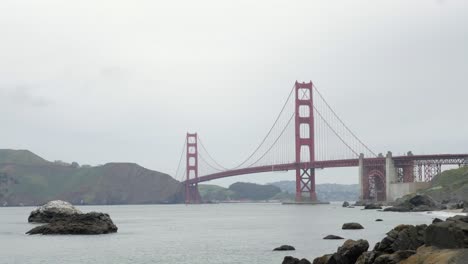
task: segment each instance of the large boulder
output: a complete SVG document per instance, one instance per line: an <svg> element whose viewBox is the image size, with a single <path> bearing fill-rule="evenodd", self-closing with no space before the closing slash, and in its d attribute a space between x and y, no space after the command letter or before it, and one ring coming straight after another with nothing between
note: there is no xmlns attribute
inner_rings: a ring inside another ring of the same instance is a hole
<svg viewBox="0 0 468 264"><path fill-rule="evenodd" d="M70 215L66 218L61 219L54 218L50 223L36 227L26 233L32 235L37 234L49 235L52 234L84 234L88 235L93 234L100 234L115 233L118 229L111 219L109 215L107 214L95 212L83 214L74 214Z"/></svg>
<svg viewBox="0 0 468 264"><path fill-rule="evenodd" d="M414 250L402 250L396 252L392 254L384 254L377 257L375 259L372 263L375 264L397 264L411 256L415 254L417 252Z"/></svg>
<svg viewBox="0 0 468 264"><path fill-rule="evenodd" d="M350 229L364 229L364 228L361 224L353 222L349 222L351 223L344 223L342 227L343 230Z"/></svg>
<svg viewBox="0 0 468 264"><path fill-rule="evenodd" d="M31 212L28 218L28 222L41 223L49 223L53 220L67 219L70 216L76 214L81 214L82 212L77 209L71 204L65 201L57 200L53 200L55 201L51 201L44 205L39 207Z"/></svg>
<svg viewBox="0 0 468 264"><path fill-rule="evenodd" d="M430 196L423 194L417 194L415 195L411 195L401 198L396 201L394 206L390 207L384 209L384 211L403 212L408 212L412 211L417 212L439 210L443 208L435 202Z"/></svg>
<svg viewBox="0 0 468 264"><path fill-rule="evenodd" d="M369 245L368 241L360 239L356 241L352 240L346 240L342 246L338 248L337 252L330 258L337 264L351 264L356 262L356 261L363 252L366 252L369 247Z"/></svg>
<svg viewBox="0 0 468 264"><path fill-rule="evenodd" d="M394 253L401 250L415 250L424 244L424 233L428 225L419 225L415 226L411 225L399 225L387 233L387 236L374 246L374 251L390 254Z"/></svg>
<svg viewBox="0 0 468 264"><path fill-rule="evenodd" d="M443 222L439 222L431 224L426 230L425 239L425 244L428 246L435 246L439 248L468 248L468 216L457 215L457 216L449 218Z"/></svg>

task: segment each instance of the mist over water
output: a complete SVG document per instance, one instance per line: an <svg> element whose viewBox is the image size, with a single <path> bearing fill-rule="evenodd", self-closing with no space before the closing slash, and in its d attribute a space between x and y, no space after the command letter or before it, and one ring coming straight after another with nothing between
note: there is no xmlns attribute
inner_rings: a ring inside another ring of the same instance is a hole
<svg viewBox="0 0 468 264"><path fill-rule="evenodd" d="M362 210L358 208L342 208L340 204L308 206L298 206L274 204L213 204L211 205L143 205L121 206L93 206L79 207L83 212L97 211L109 213L119 229L118 233L98 236L75 235L29 236L24 234L35 225L27 223L27 218L33 207L0 208L0 226L1 264L19 263L23 264L42 263L54 264L73 263L205 263L215 264L224 263L255 263L262 264L281 263L285 255L312 260L319 255L334 252L344 241L322 240L325 235L332 234L353 239L368 239L371 248L384 237L386 232L400 224L429 224L434 216L426 213L401 213L381 212L374 210ZM342 223L351 221L361 223L365 230L341 230ZM296 251L288 252L274 252L272 249L283 244L296 246ZM374 222L378 218L382 218L384 222Z"/></svg>

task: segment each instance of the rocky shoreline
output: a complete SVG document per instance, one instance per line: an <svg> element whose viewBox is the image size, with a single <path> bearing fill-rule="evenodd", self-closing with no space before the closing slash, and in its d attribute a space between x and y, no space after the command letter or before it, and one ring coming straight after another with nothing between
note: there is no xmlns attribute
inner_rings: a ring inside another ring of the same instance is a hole
<svg viewBox="0 0 468 264"><path fill-rule="evenodd" d="M462 215L456 215L443 220L436 218L428 225L398 225L388 232L385 237L372 248L368 241L363 239L354 240L348 239L334 252L315 258L312 262L304 258L300 259L290 256L285 257L282 263L287 264L395 264L426 264L445 263L464 264L468 263L468 216ZM462 213L464 209L460 208L448 210L446 205L437 202L425 195L416 194L406 197L395 202L392 206L379 211L392 212L425 212L447 210L452 213ZM384 205L361 202L351 205L346 201L342 207L364 206L364 209L377 209Z"/></svg>

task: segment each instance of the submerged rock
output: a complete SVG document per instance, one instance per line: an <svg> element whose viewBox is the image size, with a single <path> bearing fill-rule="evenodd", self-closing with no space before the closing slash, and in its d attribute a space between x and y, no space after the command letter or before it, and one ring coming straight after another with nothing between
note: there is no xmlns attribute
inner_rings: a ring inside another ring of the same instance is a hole
<svg viewBox="0 0 468 264"><path fill-rule="evenodd" d="M94 234L100 234L115 233L118 229L111 219L109 215L104 213L90 212L92 213L80 214L76 214L70 215L66 218L62 219L55 219L50 223L36 227L26 233L30 235L39 234L47 235L52 234L85 234L89 235Z"/></svg>
<svg viewBox="0 0 468 264"><path fill-rule="evenodd" d="M374 221L379 222L384 221L381 219L377 219Z"/></svg>
<svg viewBox="0 0 468 264"><path fill-rule="evenodd" d="M364 228L361 224L353 222L349 223L347 223L343 224L342 229L346 230L347 229L364 229Z"/></svg>
<svg viewBox="0 0 468 264"><path fill-rule="evenodd" d="M53 200L55 201L51 201L44 205L39 207L30 213L30 215L28 218L28 222L41 223L49 223L54 220L66 219L72 215L77 214L83 213L77 209L71 204L65 201L57 200Z"/></svg>
<svg viewBox="0 0 468 264"><path fill-rule="evenodd" d="M344 239L344 238L339 236L333 235L328 235L322 239L335 240Z"/></svg>
<svg viewBox="0 0 468 264"><path fill-rule="evenodd" d="M296 249L292 246L288 245L283 245L279 247L278 247L272 250L275 251L291 251Z"/></svg>
<svg viewBox="0 0 468 264"><path fill-rule="evenodd" d="M345 201L344 201L342 205L342 207L346 207L350 206L349 202Z"/></svg>

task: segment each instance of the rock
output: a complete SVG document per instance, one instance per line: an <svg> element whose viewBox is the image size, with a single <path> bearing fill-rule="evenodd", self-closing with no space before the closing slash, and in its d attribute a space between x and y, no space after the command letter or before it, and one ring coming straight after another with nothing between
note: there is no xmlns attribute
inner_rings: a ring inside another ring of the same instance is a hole
<svg viewBox="0 0 468 264"><path fill-rule="evenodd" d="M374 246L374 251L390 254L403 250L415 250L424 244L424 239L425 231L428 225L420 225L416 226L410 225L399 225L387 233L387 236Z"/></svg>
<svg viewBox="0 0 468 264"><path fill-rule="evenodd" d="M384 211L404 212L417 211L429 211L438 210L442 207L437 204L432 198L427 195L423 194L415 194L417 195L408 196L398 199L393 207L385 208Z"/></svg>
<svg viewBox="0 0 468 264"><path fill-rule="evenodd" d="M349 206L346 208L356 208L353 206Z"/></svg>
<svg viewBox="0 0 468 264"><path fill-rule="evenodd" d="M276 248L272 251L291 251L296 249L292 246L288 245L283 245L281 246Z"/></svg>
<svg viewBox="0 0 468 264"><path fill-rule="evenodd" d="M435 246L439 248L468 248L468 216L457 215L449 218L445 221L431 224L426 230L425 237L425 244L428 246Z"/></svg>
<svg viewBox="0 0 468 264"><path fill-rule="evenodd" d="M342 205L342 207L346 207L350 206L349 202L345 201L344 201Z"/></svg>
<svg viewBox="0 0 468 264"><path fill-rule="evenodd" d="M365 206L366 204L366 202L364 201L356 201L354 204L354 206Z"/></svg>
<svg viewBox="0 0 468 264"><path fill-rule="evenodd" d="M57 200L53 200L55 201L51 201L44 205L39 207L30 213L30 215L28 218L28 222L41 223L49 223L53 220L65 219L72 215L76 214L80 214L82 213L71 204L65 201Z"/></svg>
<svg viewBox="0 0 468 264"><path fill-rule="evenodd" d="M381 219L377 219L374 221L379 222L384 221Z"/></svg>
<svg viewBox="0 0 468 264"><path fill-rule="evenodd" d="M336 240L343 239L345 238L339 237L341 236L331 235L327 235L327 236L322 239Z"/></svg>
<svg viewBox="0 0 468 264"><path fill-rule="evenodd" d="M400 263L405 264L432 264L441 263L462 264L466 264L468 257L468 249L440 249L435 247L421 246L416 252L416 253Z"/></svg>
<svg viewBox="0 0 468 264"><path fill-rule="evenodd" d="M330 260L335 262L331 262L332 263L342 264L355 263L356 261L363 252L366 252L369 247L369 245L368 241L360 239L356 241L352 240L346 240L342 246L338 248L337 252L331 257L329 262L330 264Z"/></svg>
<svg viewBox="0 0 468 264"><path fill-rule="evenodd" d="M378 205L374 204L368 204L366 205L365 205L364 209L382 209L382 207Z"/></svg>
<svg viewBox="0 0 468 264"><path fill-rule="evenodd" d="M376 257L378 257L378 253L374 251L367 251L362 254L359 257L356 261L356 264L373 264Z"/></svg>
<svg viewBox="0 0 468 264"><path fill-rule="evenodd" d="M347 223L343 224L342 229L364 229L364 228L361 224L352 222L351 223Z"/></svg>
<svg viewBox="0 0 468 264"><path fill-rule="evenodd" d="M320 257L314 259L312 263L313 264L328 264L330 260L333 255L334 254L328 254L324 255Z"/></svg>
<svg viewBox="0 0 468 264"><path fill-rule="evenodd" d="M28 235L41 234L45 235L54 234L100 234L115 233L118 229L112 221L108 214L93 212L89 213L83 214L73 214L68 216L68 218L62 219L53 218L52 222L47 224L36 227L27 232Z"/></svg>
<svg viewBox="0 0 468 264"><path fill-rule="evenodd" d="M434 218L432 222L433 224L436 223L442 222L444 221L438 218Z"/></svg>
<svg viewBox="0 0 468 264"><path fill-rule="evenodd" d="M311 264L311 262L304 258L300 260L291 256L286 256L283 261L282 264Z"/></svg>
<svg viewBox="0 0 468 264"><path fill-rule="evenodd" d="M384 254L379 256L374 260L373 264L396 264L401 262L402 261L415 254L417 252L414 250L401 250L403 251L398 251L392 254Z"/></svg>

